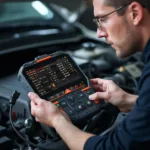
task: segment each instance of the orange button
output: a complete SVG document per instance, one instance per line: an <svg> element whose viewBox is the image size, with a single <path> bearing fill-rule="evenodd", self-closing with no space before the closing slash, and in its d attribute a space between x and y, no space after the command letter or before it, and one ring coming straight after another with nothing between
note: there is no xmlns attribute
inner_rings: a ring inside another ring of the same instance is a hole
<svg viewBox="0 0 150 150"><path fill-rule="evenodd" d="M54 102L55 105L59 104L58 103L58 101Z"/></svg>
<svg viewBox="0 0 150 150"><path fill-rule="evenodd" d="M99 100L94 100L94 101L97 105L99 102Z"/></svg>
<svg viewBox="0 0 150 150"><path fill-rule="evenodd" d="M71 90L70 89L66 89L65 92L65 94L67 94L71 92Z"/></svg>

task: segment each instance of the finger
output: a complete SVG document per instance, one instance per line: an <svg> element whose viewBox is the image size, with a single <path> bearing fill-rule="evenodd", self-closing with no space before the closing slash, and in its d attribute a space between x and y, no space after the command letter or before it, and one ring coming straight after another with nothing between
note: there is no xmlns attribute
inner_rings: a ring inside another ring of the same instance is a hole
<svg viewBox="0 0 150 150"><path fill-rule="evenodd" d="M34 117L35 116L35 112L37 108L36 109L36 105L32 100L31 103L31 113Z"/></svg>
<svg viewBox="0 0 150 150"><path fill-rule="evenodd" d="M37 106L32 100L31 103L30 103L32 108L35 108Z"/></svg>
<svg viewBox="0 0 150 150"><path fill-rule="evenodd" d="M92 87L97 91L103 91L103 87L99 85L93 85Z"/></svg>
<svg viewBox="0 0 150 150"><path fill-rule="evenodd" d="M102 86L105 81L106 83L106 80L98 78L95 78L90 80L93 85L101 85Z"/></svg>
<svg viewBox="0 0 150 150"><path fill-rule="evenodd" d="M102 99L106 99L104 100L108 99L108 95L107 92L97 92L89 96L89 99L91 100Z"/></svg>
<svg viewBox="0 0 150 150"><path fill-rule="evenodd" d="M98 84L97 80L99 79L97 78L93 78L95 79L90 79L90 82L93 84Z"/></svg>
<svg viewBox="0 0 150 150"><path fill-rule="evenodd" d="M33 92L29 92L28 95L31 100L32 101L36 104L39 104L40 103L42 99L35 93Z"/></svg>

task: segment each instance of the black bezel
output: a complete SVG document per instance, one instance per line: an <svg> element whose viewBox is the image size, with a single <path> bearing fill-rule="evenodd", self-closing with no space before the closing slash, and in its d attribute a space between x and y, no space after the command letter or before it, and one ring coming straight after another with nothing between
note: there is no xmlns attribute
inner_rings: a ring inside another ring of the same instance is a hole
<svg viewBox="0 0 150 150"><path fill-rule="evenodd" d="M47 98L52 96L70 87L71 86L75 86L73 85L80 84L82 81L87 87L88 85L87 80L85 76L81 70L80 70L78 66L70 56L71 55L65 54L63 52L63 54L53 57L47 60L43 61L39 63L35 63L35 62L32 63L30 62L31 65L29 65L26 67L24 67L23 72L22 72L25 78L28 82L32 88L34 92L35 91L38 95L39 94L40 97L44 99L48 99ZM57 59L64 58L62 57L67 57L67 58L69 61L77 71L80 75L82 77L78 80L73 82L71 82L60 88L50 92L49 93L45 95L41 95L39 91L35 88L28 76L27 77L26 71L33 69L37 69L46 65L50 63L54 63Z"/></svg>

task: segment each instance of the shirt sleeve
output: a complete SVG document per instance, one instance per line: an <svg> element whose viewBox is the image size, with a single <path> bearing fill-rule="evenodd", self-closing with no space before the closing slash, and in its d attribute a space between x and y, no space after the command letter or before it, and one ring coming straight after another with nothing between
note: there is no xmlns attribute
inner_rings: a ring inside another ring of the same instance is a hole
<svg viewBox="0 0 150 150"><path fill-rule="evenodd" d="M143 73L141 77L140 86L139 84L140 90L139 97L133 109L132 110L120 124L112 131L108 134L104 136L94 136L88 139L85 144L84 146L84 150L145 150L150 149L150 62L145 68Z"/></svg>

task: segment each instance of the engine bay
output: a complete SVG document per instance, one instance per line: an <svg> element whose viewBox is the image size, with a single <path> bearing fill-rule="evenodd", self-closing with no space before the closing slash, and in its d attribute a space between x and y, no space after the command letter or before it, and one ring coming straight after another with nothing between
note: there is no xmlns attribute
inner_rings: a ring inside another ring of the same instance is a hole
<svg viewBox="0 0 150 150"><path fill-rule="evenodd" d="M44 128L37 123L32 116L30 110L30 106L29 99L27 96L27 92L20 83L17 78L18 71L21 65L26 62L43 53L43 54L56 51L56 48L46 47L42 47L38 48L33 49L35 50L28 49L24 51L10 54L6 54L1 57L1 64L6 64L1 66L0 89L0 144L3 149L10 149L14 150L21 149L30 149L28 148L36 149L41 146L46 149L63 149L67 149L67 146L63 142L59 136L54 129ZM143 66L144 66L140 59L140 54L137 54L127 59L123 60L118 59L115 55L114 51L110 50L104 43L104 49L100 50L101 45L98 44L97 41L86 40L81 43L70 43L62 45L62 44L56 46L71 54L76 62L89 79L98 77L112 80L125 90L131 93L137 94L138 90L137 83L142 71ZM96 124L94 123L95 119L88 120L77 125L81 129L92 133L99 134L110 128L115 121L119 113L113 108L109 107L101 110L96 117ZM12 110L11 116L15 127L22 136L28 140L31 141L37 145L37 148L33 147L28 143L22 140L15 132L12 127L10 122L9 111L9 103L13 93L16 89L20 94ZM99 48L99 54L95 52L96 54L94 57L94 51L97 51ZM87 56L83 55L86 51ZM72 46L72 50L68 48ZM122 116L125 117L125 115Z"/></svg>

